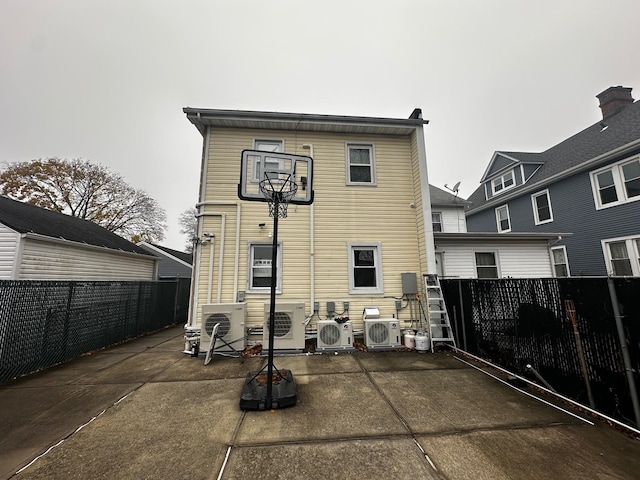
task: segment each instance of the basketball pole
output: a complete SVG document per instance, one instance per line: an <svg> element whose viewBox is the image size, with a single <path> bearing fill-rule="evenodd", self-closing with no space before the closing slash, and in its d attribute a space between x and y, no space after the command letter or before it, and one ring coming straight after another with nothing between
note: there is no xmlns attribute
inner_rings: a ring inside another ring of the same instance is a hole
<svg viewBox="0 0 640 480"><path fill-rule="evenodd" d="M269 349L268 354L267 377L267 388L265 406L266 409L272 409L273 371L274 339L275 321L276 292L277 276L277 257L278 235L278 217L280 198L281 192L274 192L273 236L272 251L272 272L270 288L269 334L268 343Z"/></svg>

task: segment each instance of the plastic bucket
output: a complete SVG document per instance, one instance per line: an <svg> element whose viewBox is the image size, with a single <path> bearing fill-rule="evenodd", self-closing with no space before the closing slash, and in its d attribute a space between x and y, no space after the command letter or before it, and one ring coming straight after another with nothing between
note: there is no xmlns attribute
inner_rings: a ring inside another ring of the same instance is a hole
<svg viewBox="0 0 640 480"><path fill-rule="evenodd" d="M428 335L423 332L418 332L415 336L414 340L415 342L415 349L420 352L423 352L429 350L429 339Z"/></svg>
<svg viewBox="0 0 640 480"><path fill-rule="evenodd" d="M413 349L415 348L415 334L411 331L406 331L404 334L404 344L406 348Z"/></svg>

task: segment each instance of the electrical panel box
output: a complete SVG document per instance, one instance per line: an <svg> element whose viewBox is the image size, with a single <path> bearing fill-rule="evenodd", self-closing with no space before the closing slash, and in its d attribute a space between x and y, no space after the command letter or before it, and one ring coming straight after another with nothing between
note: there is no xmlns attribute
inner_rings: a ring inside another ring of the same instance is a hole
<svg viewBox="0 0 640 480"><path fill-rule="evenodd" d="M335 313L336 309L335 308L335 302L331 301L329 302L327 302L326 306L328 314L329 313Z"/></svg>
<svg viewBox="0 0 640 480"><path fill-rule="evenodd" d="M313 310L314 312L318 312L320 307L319 306L319 302L314 302L313 305Z"/></svg>
<svg viewBox="0 0 640 480"><path fill-rule="evenodd" d="M346 311L344 312L349 311L349 303L350 302L347 301L343 302L343 310Z"/></svg>
<svg viewBox="0 0 640 480"><path fill-rule="evenodd" d="M414 295L418 294L417 277L416 273L401 273L402 283L402 291L403 295Z"/></svg>

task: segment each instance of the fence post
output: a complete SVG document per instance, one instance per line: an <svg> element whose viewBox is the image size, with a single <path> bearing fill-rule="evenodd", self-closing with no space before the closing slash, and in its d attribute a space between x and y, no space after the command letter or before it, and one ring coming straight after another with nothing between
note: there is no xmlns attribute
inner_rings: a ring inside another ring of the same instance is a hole
<svg viewBox="0 0 640 480"><path fill-rule="evenodd" d="M627 379L635 417L636 425L640 427L640 408L632 367L623 326L622 323L622 317L619 308L617 296L613 280L610 276L607 280L611 299L614 316L622 352Z"/></svg>
<svg viewBox="0 0 640 480"><path fill-rule="evenodd" d="M460 305L460 313L462 330L463 342L463 347L464 351L467 351L467 340L466 333L465 318L463 301L462 288L462 280L459 279L458 282L459 297Z"/></svg>

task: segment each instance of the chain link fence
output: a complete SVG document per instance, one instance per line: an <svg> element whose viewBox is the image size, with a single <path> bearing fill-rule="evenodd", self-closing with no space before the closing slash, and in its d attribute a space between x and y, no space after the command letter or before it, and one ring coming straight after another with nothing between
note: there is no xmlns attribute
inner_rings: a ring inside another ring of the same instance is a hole
<svg viewBox="0 0 640 480"><path fill-rule="evenodd" d="M544 279L442 280L443 293L455 328L457 344L460 348L534 381L539 381L529 365L551 386L559 393L630 425L638 426L633 404L634 399L630 388L629 373L636 386L636 403L640 381L640 279L613 278L619 306L624 342L620 340L607 278L550 278ZM629 365L625 365L623 349L628 351Z"/></svg>
<svg viewBox="0 0 640 480"><path fill-rule="evenodd" d="M102 348L180 322L186 322L189 297L190 279L178 279L169 281L151 282L128 282L0 281L0 383L70 360L84 353Z"/></svg>

